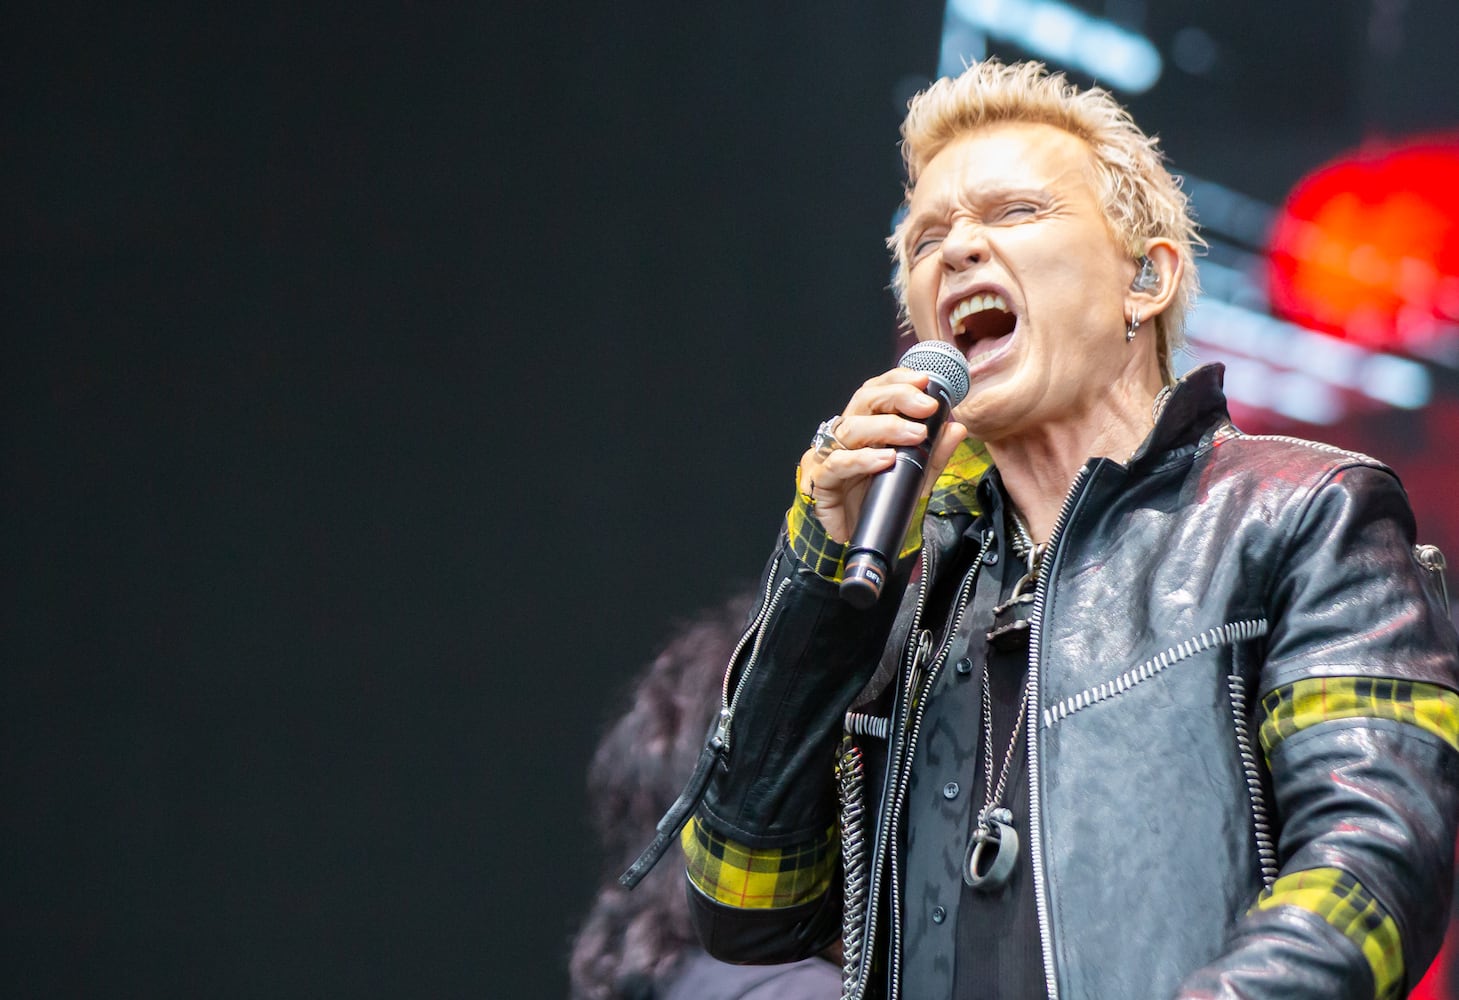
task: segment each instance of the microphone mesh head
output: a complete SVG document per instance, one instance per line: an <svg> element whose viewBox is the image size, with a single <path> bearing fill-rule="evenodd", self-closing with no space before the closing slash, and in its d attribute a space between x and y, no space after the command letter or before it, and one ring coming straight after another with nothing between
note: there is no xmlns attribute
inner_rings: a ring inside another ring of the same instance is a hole
<svg viewBox="0 0 1459 1000"><path fill-rule="evenodd" d="M899 366L928 373L945 387L954 406L965 398L969 390L967 359L954 346L942 341L923 341L914 345L900 359Z"/></svg>

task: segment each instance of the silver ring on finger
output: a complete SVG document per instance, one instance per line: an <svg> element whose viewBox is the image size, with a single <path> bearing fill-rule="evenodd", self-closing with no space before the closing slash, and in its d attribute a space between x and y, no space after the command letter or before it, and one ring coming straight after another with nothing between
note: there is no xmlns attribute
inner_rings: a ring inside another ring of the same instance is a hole
<svg viewBox="0 0 1459 1000"><path fill-rule="evenodd" d="M818 458L822 460L826 459L832 451L848 447L834 433L843 418L840 414L821 422L812 439L811 446Z"/></svg>

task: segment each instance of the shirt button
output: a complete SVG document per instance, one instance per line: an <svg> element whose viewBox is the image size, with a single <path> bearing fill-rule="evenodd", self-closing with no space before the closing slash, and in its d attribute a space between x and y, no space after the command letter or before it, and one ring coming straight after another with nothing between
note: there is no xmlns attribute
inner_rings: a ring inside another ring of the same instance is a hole
<svg viewBox="0 0 1459 1000"><path fill-rule="evenodd" d="M973 668L973 664L970 658L964 657L955 662L955 670L957 674L965 676L971 674Z"/></svg>
<svg viewBox="0 0 1459 1000"><path fill-rule="evenodd" d="M944 785L942 792L945 798L950 800L955 798L959 794L960 788L958 782L949 782Z"/></svg>
<svg viewBox="0 0 1459 1000"><path fill-rule="evenodd" d="M999 559L998 552L995 550L989 550L984 559L985 564L990 565L996 565Z"/></svg>
<svg viewBox="0 0 1459 1000"><path fill-rule="evenodd" d="M940 906L935 906L931 912L931 918L935 924L942 924L946 918L946 912L944 908Z"/></svg>

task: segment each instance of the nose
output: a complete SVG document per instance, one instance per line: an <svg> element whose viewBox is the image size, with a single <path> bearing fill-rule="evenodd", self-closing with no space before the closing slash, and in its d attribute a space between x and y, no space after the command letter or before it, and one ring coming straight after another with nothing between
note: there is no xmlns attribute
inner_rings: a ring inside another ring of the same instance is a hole
<svg viewBox="0 0 1459 1000"><path fill-rule="evenodd" d="M944 265L954 270L984 262L989 256L985 228L969 220L962 220L954 224L943 241L941 247Z"/></svg>

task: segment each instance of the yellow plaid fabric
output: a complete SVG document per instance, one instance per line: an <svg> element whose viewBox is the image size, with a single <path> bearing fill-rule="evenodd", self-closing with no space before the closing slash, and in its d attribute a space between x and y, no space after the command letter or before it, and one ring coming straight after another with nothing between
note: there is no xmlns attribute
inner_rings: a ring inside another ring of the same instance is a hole
<svg viewBox="0 0 1459 1000"><path fill-rule="evenodd" d="M919 500L899 557L905 558L920 551L922 544L922 523L925 515L946 516L957 513L977 513L976 489L978 481L991 463L985 447L981 443L966 439L959 444L950 460L934 484L931 497ZM838 584L843 577L846 545L831 538L815 515L813 499L801 489L797 467L796 499L787 513L787 529L790 548L796 559L822 577Z"/></svg>
<svg viewBox="0 0 1459 1000"><path fill-rule="evenodd" d="M801 489L798 466L796 476L796 499L787 513L787 529L789 546L794 557L818 575L834 583L840 583L843 577L847 544L831 538L815 515L813 499Z"/></svg>
<svg viewBox="0 0 1459 1000"><path fill-rule="evenodd" d="M1283 876L1261 895L1253 910L1268 910L1283 906L1294 906L1318 915L1358 946L1367 960L1373 973L1376 1000L1386 1000L1397 997L1404 979L1404 963L1398 929L1395 921L1363 886L1349 874L1337 868L1316 868Z"/></svg>
<svg viewBox="0 0 1459 1000"><path fill-rule="evenodd" d="M978 483L991 464L991 458L982 442L965 438L958 446L934 485L928 508L929 513L939 516L946 516L957 513L979 513L976 492ZM915 522L913 530L920 530L920 522Z"/></svg>
<svg viewBox="0 0 1459 1000"><path fill-rule="evenodd" d="M1260 728L1260 740L1268 758L1278 742L1302 730L1326 721L1353 718L1387 719L1415 725L1446 741L1452 747L1459 751L1459 694L1432 684L1390 679L1359 677L1328 677L1305 679L1272 691L1262 699L1264 719Z"/></svg>
<svg viewBox="0 0 1459 1000"><path fill-rule="evenodd" d="M1459 694L1433 684L1390 679L1346 676L1305 679L1272 691L1262 699L1263 718L1259 738L1268 758L1280 741L1322 722L1358 718L1390 720L1417 726L1459 750ZM1320 916L1359 946L1372 968L1378 1000L1397 996L1405 976L1398 925L1373 896L1348 873L1330 867L1283 875L1259 900L1254 909L1263 910L1285 905L1297 906Z"/></svg>
<svg viewBox="0 0 1459 1000"><path fill-rule="evenodd" d="M835 872L839 848L839 837L833 825L822 838L810 843L791 847L754 850L719 836L702 825L696 817L691 819L681 834L681 845L686 856L688 877L700 891L721 904L748 909L786 908L818 898L828 890Z"/></svg>

